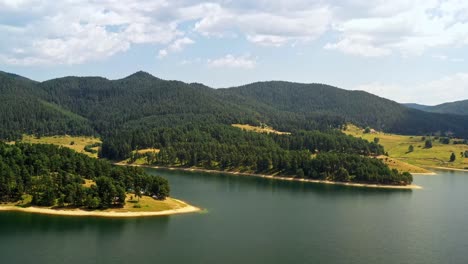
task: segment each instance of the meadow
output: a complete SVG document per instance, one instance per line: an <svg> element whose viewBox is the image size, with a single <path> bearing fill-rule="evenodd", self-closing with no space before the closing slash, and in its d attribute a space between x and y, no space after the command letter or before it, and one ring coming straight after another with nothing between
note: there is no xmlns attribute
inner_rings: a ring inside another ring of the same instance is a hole
<svg viewBox="0 0 468 264"><path fill-rule="evenodd" d="M419 167L441 167L457 169L468 169L468 159L460 154L468 150L468 145L464 144L453 144L454 141L459 139L451 139L449 144L444 144L439 141L440 137L398 135L374 131L370 133L365 133L364 129L358 127L353 125L348 125L344 133L371 141L377 138L379 143L385 148L389 158L387 162L391 167L393 162L393 166L403 170L408 167L405 163ZM432 148L425 148L425 140L432 139ZM450 157L453 152L456 157L455 161L450 162ZM410 146L413 146L413 151L410 151Z"/></svg>
<svg viewBox="0 0 468 264"><path fill-rule="evenodd" d="M292 133L278 131L270 127L265 125L259 126L254 126L246 124L232 124L233 127L236 127L246 131L248 131L260 133L266 133L283 134L290 134Z"/></svg>
<svg viewBox="0 0 468 264"><path fill-rule="evenodd" d="M99 146L96 146L101 144L101 140L97 138L93 137L79 136L60 135L54 136L46 136L38 137L31 135L23 135L21 142L35 144L50 144L57 145L69 148L75 150L76 152L83 153L91 157L96 158L98 157ZM85 151L87 145L90 151Z"/></svg>

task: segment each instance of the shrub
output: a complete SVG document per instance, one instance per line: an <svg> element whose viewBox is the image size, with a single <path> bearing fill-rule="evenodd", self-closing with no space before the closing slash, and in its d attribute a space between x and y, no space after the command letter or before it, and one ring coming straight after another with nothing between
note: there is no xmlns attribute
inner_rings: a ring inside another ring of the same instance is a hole
<svg viewBox="0 0 468 264"><path fill-rule="evenodd" d="M433 144L432 146L432 140L429 139L425 141L425 148L432 148Z"/></svg>

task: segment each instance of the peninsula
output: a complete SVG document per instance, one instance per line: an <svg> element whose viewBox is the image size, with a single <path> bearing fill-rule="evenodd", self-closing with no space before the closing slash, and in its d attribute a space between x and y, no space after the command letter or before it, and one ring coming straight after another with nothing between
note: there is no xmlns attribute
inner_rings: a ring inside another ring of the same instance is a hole
<svg viewBox="0 0 468 264"><path fill-rule="evenodd" d="M47 144L27 144L23 143L7 144L0 142L0 204L0 211L15 211L59 215L114 217L132 217L165 215L187 213L201 210L184 202L170 197L170 188L167 180L158 176L149 175L140 168L122 167L113 165L107 161L93 158L68 148Z"/></svg>

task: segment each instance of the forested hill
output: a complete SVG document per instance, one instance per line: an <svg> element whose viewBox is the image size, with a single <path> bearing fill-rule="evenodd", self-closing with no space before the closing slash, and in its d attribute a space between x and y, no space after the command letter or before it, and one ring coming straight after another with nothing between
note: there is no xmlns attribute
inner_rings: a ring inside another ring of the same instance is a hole
<svg viewBox="0 0 468 264"><path fill-rule="evenodd" d="M339 116L350 122L357 124L363 127L368 126L385 131L404 134L424 134L436 132L453 132L462 137L468 137L468 117L464 117L448 114L429 113L422 111L405 107L398 103L363 91L350 91L323 84L304 84L274 81L276 82L262 82L226 89L220 89L219 92L227 99L256 110L267 116L269 108L284 113L294 113L298 115L311 115L309 114ZM277 124L278 129L288 129ZM269 122L275 124L274 119Z"/></svg>
<svg viewBox="0 0 468 264"><path fill-rule="evenodd" d="M91 135L96 133L87 119L65 109L44 99L46 96L45 92L40 88L38 83L17 75L0 72L0 138L7 139L12 139L20 137L22 133L37 134L78 134Z"/></svg>
<svg viewBox="0 0 468 264"><path fill-rule="evenodd" d="M284 131L306 130L338 128L347 122L352 122L363 127L368 126L384 131L408 134L422 134L451 131L460 137L468 138L468 117L445 114L429 113L405 107L395 102L361 91L349 91L322 84L302 84L286 82L261 82L239 87L224 89L212 89L204 85L162 80L144 72L138 72L120 80L110 80L99 77L67 77L41 82L36 82L17 75L0 72L0 138L15 139L22 133L30 133L42 135L53 134L64 134L101 135L104 139L126 130L142 130L161 127L173 127L189 124L218 124L247 123L255 125L264 123Z"/></svg>
<svg viewBox="0 0 468 264"><path fill-rule="evenodd" d="M423 110L429 112L439 113L452 114L464 115L468 115L468 100L463 100L461 101L451 102L438 105L434 106L429 106L413 104L404 104L408 107Z"/></svg>
<svg viewBox="0 0 468 264"><path fill-rule="evenodd" d="M254 122L255 113L249 109L243 109L230 102L221 100L211 88L198 85L192 85L177 81L164 81L143 72L139 72L122 79L109 81L103 78L94 77L90 78L70 77L51 80L38 84L38 89L45 92L45 100L86 118L93 124L96 131L103 136L121 128L147 125L159 127L174 126L192 121L197 122L222 122L228 124L235 122Z"/></svg>

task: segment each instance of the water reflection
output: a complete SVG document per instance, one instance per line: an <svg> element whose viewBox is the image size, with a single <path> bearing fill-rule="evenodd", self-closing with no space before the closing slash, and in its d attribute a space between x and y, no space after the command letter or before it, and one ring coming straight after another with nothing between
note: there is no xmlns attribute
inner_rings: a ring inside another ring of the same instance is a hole
<svg viewBox="0 0 468 264"><path fill-rule="evenodd" d="M41 235L45 235L52 233L60 232L67 235L71 235L84 232L94 232L102 236L118 236L127 230L137 230L141 226L149 227L161 236L165 234L170 221L170 217L145 218L120 219L89 217L55 216L35 214L19 212L2 212L0 215L0 232L3 236L12 235L24 232L34 232Z"/></svg>
<svg viewBox="0 0 468 264"><path fill-rule="evenodd" d="M246 176L241 176L219 173L206 173L183 171L172 171L164 169L147 169L150 174L157 174L167 178L171 181L177 181L177 177L181 176L194 182L214 185L218 188L228 192L243 192L247 188L253 188L259 191L269 191L273 193L278 192L287 192L293 195L299 195L302 193L314 194L324 196L332 196L336 197L353 195L368 196L386 196L390 195L411 196L413 191L410 189L396 189L374 188L368 188L347 186L326 184L305 182L288 181Z"/></svg>

